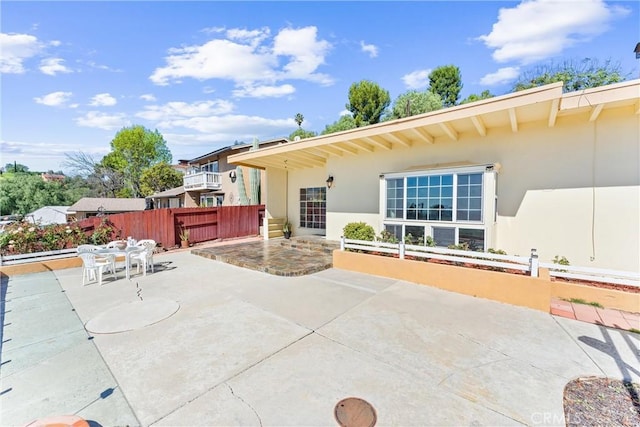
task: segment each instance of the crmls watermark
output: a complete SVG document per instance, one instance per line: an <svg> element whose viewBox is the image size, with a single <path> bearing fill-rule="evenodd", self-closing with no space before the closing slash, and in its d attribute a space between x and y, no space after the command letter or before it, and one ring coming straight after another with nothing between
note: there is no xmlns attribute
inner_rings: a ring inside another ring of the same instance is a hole
<svg viewBox="0 0 640 427"><path fill-rule="evenodd" d="M582 424L578 416L574 416L569 418L565 418L564 414L555 412L534 412L531 416L532 425L563 425L561 426L570 425L580 425Z"/></svg>

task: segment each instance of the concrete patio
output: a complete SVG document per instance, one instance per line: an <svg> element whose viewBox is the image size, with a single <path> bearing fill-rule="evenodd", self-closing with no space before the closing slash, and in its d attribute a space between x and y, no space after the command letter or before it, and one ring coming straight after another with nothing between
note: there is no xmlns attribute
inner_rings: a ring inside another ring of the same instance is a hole
<svg viewBox="0 0 640 427"><path fill-rule="evenodd" d="M2 278L3 331L1 353L0 426L23 425L46 416L77 414L96 425L213 426L231 425L336 426L333 414L336 403L348 396L363 398L375 407L379 425L564 425L562 400L564 384L575 377L595 375L640 380L637 334L567 319L535 311L394 280L332 269L300 277L281 277L233 266L180 251L155 256L156 273L81 287L81 268Z"/></svg>

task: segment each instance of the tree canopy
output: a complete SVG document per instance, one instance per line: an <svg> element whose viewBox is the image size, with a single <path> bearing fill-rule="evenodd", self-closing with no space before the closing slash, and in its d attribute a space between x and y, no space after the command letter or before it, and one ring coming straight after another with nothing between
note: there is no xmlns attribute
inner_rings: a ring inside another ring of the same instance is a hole
<svg viewBox="0 0 640 427"><path fill-rule="evenodd" d="M442 99L442 105L445 107L452 107L457 104L460 97L460 92L462 89L462 76L460 73L460 69L454 65L443 65L433 70L429 75L429 90L434 93L437 93Z"/></svg>
<svg viewBox="0 0 640 427"><path fill-rule="evenodd" d="M460 102L460 104L464 104L494 97L496 95L490 94L492 93L488 90L484 90L479 94L471 94L466 98Z"/></svg>
<svg viewBox="0 0 640 427"><path fill-rule="evenodd" d="M443 105L440 96L430 91L424 91L410 90L398 96L394 102L390 113L387 119L398 119L437 110L441 109Z"/></svg>
<svg viewBox="0 0 640 427"><path fill-rule="evenodd" d="M598 60L590 58L586 58L581 61L570 60L560 64L551 62L526 71L521 76L514 86L513 91L519 91L561 81L564 82L563 91L568 92L581 90L620 82L625 80L626 76L622 74L621 65L612 63L609 59L601 65Z"/></svg>
<svg viewBox="0 0 640 427"><path fill-rule="evenodd" d="M179 172L172 168L169 164L163 162L154 165L143 171L140 181L140 185L143 196L149 196L155 193L178 187L183 185L183 175Z"/></svg>
<svg viewBox="0 0 640 427"><path fill-rule="evenodd" d="M361 82L353 83L350 87L348 97L349 101L346 105L346 109L351 112L354 120L357 127L378 123L390 103L390 96L388 91L381 88L377 83L366 80L359 81Z"/></svg>
<svg viewBox="0 0 640 427"><path fill-rule="evenodd" d="M172 156L163 137L157 130L151 131L140 125L135 125L120 130L111 142L112 151L103 158L100 165L115 170L123 175L126 189L119 195L133 197L139 197L143 195L140 179L145 169L162 162L171 163Z"/></svg>
<svg viewBox="0 0 640 427"><path fill-rule="evenodd" d="M44 206L53 205L59 206L70 205L88 194L89 190L82 179L73 179L67 178L63 181L44 181L39 174L17 173L3 176L0 185L0 215L15 214L24 215Z"/></svg>
<svg viewBox="0 0 640 427"><path fill-rule="evenodd" d="M357 127L354 118L349 114L345 114L332 124L326 125L325 129L321 133L321 135L325 135L352 129Z"/></svg>
<svg viewBox="0 0 640 427"><path fill-rule="evenodd" d="M310 138L313 137L317 136L316 132L304 130L304 129L300 127L290 134L288 138L290 141L294 141L296 137L300 137L300 139Z"/></svg>
<svg viewBox="0 0 640 427"><path fill-rule="evenodd" d="M15 172L13 173L27 172L30 170L27 166L20 164L13 162L15 163L7 163L4 168L5 173L6 172Z"/></svg>

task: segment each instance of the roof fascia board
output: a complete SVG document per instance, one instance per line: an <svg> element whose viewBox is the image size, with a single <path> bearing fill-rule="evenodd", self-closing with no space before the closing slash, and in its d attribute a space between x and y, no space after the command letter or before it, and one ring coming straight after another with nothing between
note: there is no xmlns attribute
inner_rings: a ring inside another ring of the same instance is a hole
<svg viewBox="0 0 640 427"><path fill-rule="evenodd" d="M565 93L561 99L560 110L563 111L587 107L595 107L596 105L628 100L640 99L640 79L627 81L611 85L597 87L574 92Z"/></svg>
<svg viewBox="0 0 640 427"><path fill-rule="evenodd" d="M480 115L501 111L542 102L550 101L562 97L562 82L547 85L475 102L439 110L419 115L331 134L306 139L277 146L266 147L259 150L231 155L228 159L230 163L237 163L266 156L317 147L327 144L333 144L353 139L358 139L382 135L393 132L408 130L413 128L439 124Z"/></svg>

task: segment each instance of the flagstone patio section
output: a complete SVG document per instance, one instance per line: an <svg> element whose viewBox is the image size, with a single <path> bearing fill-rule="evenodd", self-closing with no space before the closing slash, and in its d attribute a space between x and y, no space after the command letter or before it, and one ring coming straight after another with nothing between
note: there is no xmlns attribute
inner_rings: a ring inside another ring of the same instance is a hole
<svg viewBox="0 0 640 427"><path fill-rule="evenodd" d="M193 254L245 268L280 276L303 276L325 270L333 266L333 250L339 248L339 242L329 241L319 237L301 237L289 239L279 239L222 246L217 246L191 250Z"/></svg>

